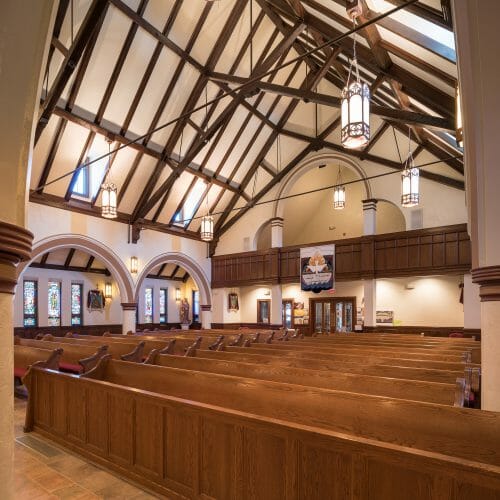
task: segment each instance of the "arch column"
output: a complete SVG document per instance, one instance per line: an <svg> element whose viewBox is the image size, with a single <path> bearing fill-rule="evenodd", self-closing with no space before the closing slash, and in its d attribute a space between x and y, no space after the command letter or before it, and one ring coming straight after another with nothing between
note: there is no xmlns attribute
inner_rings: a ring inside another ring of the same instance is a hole
<svg viewBox="0 0 500 500"><path fill-rule="evenodd" d="M376 221L377 199L367 199L362 201L363 207L363 218L364 222L363 226L364 230L363 235L372 235L376 234Z"/></svg>
<svg viewBox="0 0 500 500"><path fill-rule="evenodd" d="M3 0L0 4L2 27L0 34L0 55L1 67L0 90L0 148L1 152L0 159L0 250L0 409L0 498L9 500L15 497L13 489L14 415L13 389L13 296L17 279L16 267L20 261L30 259L33 235L24 228L26 215L26 204L31 167L34 131L38 114L43 73L42 66L46 60L57 3L53 0L26 3L15 0Z"/></svg>
<svg viewBox="0 0 500 500"><path fill-rule="evenodd" d="M500 411L500 336L498 326L500 322L500 234L498 230L498 214L500 210L500 199L497 192L500 181L500 171L498 167L498 111L500 107L500 73L498 69L498 25L497 20L500 15L500 3L496 0L452 0L455 30L464 133L464 155L466 171L466 190L472 254L472 281L480 286L481 312L482 389L481 402L484 410Z"/></svg>
<svg viewBox="0 0 500 500"><path fill-rule="evenodd" d="M212 324L212 317L211 306L210 304L206 304L204 305L200 305L201 325L202 329L210 329Z"/></svg>
<svg viewBox="0 0 500 500"><path fill-rule="evenodd" d="M134 332L136 331L136 326L137 320L136 316L137 308L137 303L132 302L130 303L121 303L122 309L122 334L126 335L129 331Z"/></svg>
<svg viewBox="0 0 500 500"><path fill-rule="evenodd" d="M270 220L271 226L271 248L281 248L283 245L283 231L284 219L280 217L276 217Z"/></svg>
<svg viewBox="0 0 500 500"><path fill-rule="evenodd" d="M363 313L364 319L363 326L372 328L376 327L376 279L363 279L364 299L364 306ZM363 235L376 235L376 221L377 199L366 199L362 201L363 207L364 230Z"/></svg>

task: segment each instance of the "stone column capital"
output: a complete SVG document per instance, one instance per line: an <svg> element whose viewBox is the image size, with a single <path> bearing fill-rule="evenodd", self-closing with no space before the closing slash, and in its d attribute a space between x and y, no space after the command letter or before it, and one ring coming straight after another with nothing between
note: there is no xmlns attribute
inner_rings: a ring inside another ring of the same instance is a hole
<svg viewBox="0 0 500 500"><path fill-rule="evenodd" d="M378 201L377 199L364 199L366 200L362 200L363 208L363 210L376 210Z"/></svg>
<svg viewBox="0 0 500 500"><path fill-rule="evenodd" d="M123 303L123 302L121 303L122 309L123 311L130 310L135 311L137 307L137 303L133 302L129 303Z"/></svg>
<svg viewBox="0 0 500 500"><path fill-rule="evenodd" d="M200 305L200 310L205 312L210 311L211 311L211 304L207 304L205 305Z"/></svg>
<svg viewBox="0 0 500 500"><path fill-rule="evenodd" d="M31 257L33 234L28 230L22 227L12 224L6 222L0 221L0 293L9 293L13 295L17 280L16 266L22 261L29 260Z"/></svg>

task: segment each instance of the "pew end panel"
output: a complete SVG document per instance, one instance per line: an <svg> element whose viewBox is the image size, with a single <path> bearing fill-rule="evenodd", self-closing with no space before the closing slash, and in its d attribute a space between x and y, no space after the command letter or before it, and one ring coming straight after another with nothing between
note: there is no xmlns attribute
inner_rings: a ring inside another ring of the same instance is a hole
<svg viewBox="0 0 500 500"><path fill-rule="evenodd" d="M144 360L144 355L145 341L140 341L142 342L139 342L134 350L127 354L120 355L120 359L124 361L134 362L136 363L140 363Z"/></svg>
<svg viewBox="0 0 500 500"><path fill-rule="evenodd" d="M94 355L86 358L80 359L78 362L82 369L82 374L87 372L96 366L98 362L102 357L108 353L108 345L104 345L98 347Z"/></svg>
<svg viewBox="0 0 500 500"><path fill-rule="evenodd" d="M438 500L494 499L500 496L500 467L368 439L229 409L121 386L102 381L35 368L33 380L33 398L30 404L34 419L32 429L64 446L169 498L218 499L272 499L276 498L299 499L359 500L368 498L390 500L420 500L424 498Z"/></svg>

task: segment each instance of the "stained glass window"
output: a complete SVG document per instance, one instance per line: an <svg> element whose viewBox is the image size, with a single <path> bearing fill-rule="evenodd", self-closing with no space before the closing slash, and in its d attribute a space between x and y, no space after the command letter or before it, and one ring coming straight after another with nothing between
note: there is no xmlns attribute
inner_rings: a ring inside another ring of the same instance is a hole
<svg viewBox="0 0 500 500"><path fill-rule="evenodd" d="M192 294L192 313L193 321L199 321L199 291L193 289Z"/></svg>
<svg viewBox="0 0 500 500"><path fill-rule="evenodd" d="M33 326L37 326L38 319L37 294L38 285L37 281L31 280L25 280L23 284L23 323L25 327Z"/></svg>
<svg viewBox="0 0 500 500"><path fill-rule="evenodd" d="M160 324L166 324L167 322L167 307L168 289L166 288L161 288L160 290L159 301L159 311L160 319L159 317Z"/></svg>
<svg viewBox="0 0 500 500"><path fill-rule="evenodd" d="M149 287L146 287L145 290L144 301L145 299L144 316L144 322L147 323L153 323L153 289Z"/></svg>
<svg viewBox="0 0 500 500"><path fill-rule="evenodd" d="M71 283L71 325L83 325L83 309L82 305L83 287L82 283Z"/></svg>
<svg viewBox="0 0 500 500"><path fill-rule="evenodd" d="M61 283L57 281L48 281L48 326L61 326Z"/></svg>

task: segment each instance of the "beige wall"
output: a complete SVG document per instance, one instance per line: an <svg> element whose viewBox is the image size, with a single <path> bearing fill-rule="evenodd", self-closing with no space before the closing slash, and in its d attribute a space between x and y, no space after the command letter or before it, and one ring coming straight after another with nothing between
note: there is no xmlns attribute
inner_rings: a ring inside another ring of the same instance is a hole
<svg viewBox="0 0 500 500"><path fill-rule="evenodd" d="M376 310L394 310L395 325L408 326L464 327L464 307L459 301L460 290L459 285L464 276L433 276L422 278L408 278L378 279L376 286Z"/></svg>
<svg viewBox="0 0 500 500"><path fill-rule="evenodd" d="M16 327L23 327L23 280L32 279L38 281L38 327L44 327L48 325L48 281L53 280L61 282L61 326L71 326L71 283L83 283L83 325L92 325L121 324L122 316L121 299L118 286L112 277L96 274L33 268L28 267L19 281L14 301L14 318ZM104 291L105 283L112 283L112 300L106 299L106 304L103 311L90 311L86 308L88 291L97 287Z"/></svg>

